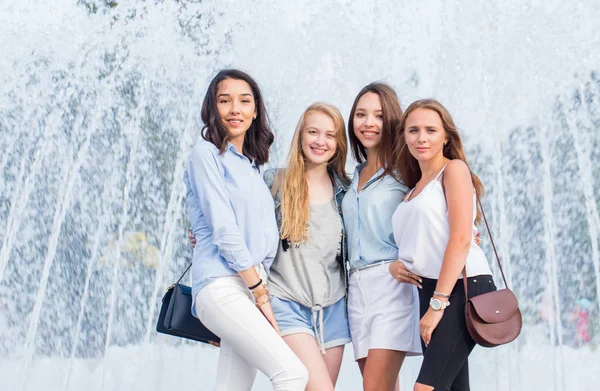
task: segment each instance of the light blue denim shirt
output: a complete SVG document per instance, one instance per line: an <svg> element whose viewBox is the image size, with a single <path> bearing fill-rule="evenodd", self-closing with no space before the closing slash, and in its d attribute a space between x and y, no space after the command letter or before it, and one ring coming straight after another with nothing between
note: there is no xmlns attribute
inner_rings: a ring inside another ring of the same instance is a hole
<svg viewBox="0 0 600 391"><path fill-rule="evenodd" d="M219 277L228 276L261 264L268 271L276 254L279 238L274 209L274 202L258 168L230 144L223 154L211 143L203 139L193 149L183 178L187 188L186 199L189 219L196 239L192 260L192 312L195 316L195 299L198 292L205 286Z"/></svg>
<svg viewBox="0 0 600 391"><path fill-rule="evenodd" d="M407 186L388 175L378 179L384 172L383 167L363 185L362 191L358 192L359 173L364 165L364 162L356 167L350 188L347 192L342 202L342 209L348 246L348 259L351 271L358 268L381 261L397 259L398 250L394 240L391 219L396 208L403 199L408 190Z"/></svg>

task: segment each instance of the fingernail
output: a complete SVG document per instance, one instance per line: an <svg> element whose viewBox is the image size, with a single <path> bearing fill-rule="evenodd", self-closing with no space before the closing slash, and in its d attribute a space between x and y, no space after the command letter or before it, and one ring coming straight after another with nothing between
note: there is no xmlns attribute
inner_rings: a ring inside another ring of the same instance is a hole
<svg viewBox="0 0 600 391"><path fill-rule="evenodd" d="M421 289L422 289L422 286L420 285L417 286Z"/></svg>

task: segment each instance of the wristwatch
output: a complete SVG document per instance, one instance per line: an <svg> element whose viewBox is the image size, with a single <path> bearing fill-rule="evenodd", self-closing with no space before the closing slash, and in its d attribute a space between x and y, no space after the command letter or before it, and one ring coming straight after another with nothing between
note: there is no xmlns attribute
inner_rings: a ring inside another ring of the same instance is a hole
<svg viewBox="0 0 600 391"><path fill-rule="evenodd" d="M440 300L436 298L432 297L430 300L430 305L433 310L436 311L444 310L446 308L450 305L450 302L448 301L443 302Z"/></svg>

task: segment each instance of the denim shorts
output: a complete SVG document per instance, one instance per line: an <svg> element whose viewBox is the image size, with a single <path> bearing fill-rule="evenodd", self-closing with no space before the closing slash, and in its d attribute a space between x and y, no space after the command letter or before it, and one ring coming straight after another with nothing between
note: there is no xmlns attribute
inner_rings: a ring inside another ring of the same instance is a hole
<svg viewBox="0 0 600 391"><path fill-rule="evenodd" d="M283 336L301 333L309 334L318 339L314 331L316 327L317 334L321 334L320 326L320 322L317 321L313 328L313 314L310 308L299 304L293 301L287 301L271 295L271 303L278 326ZM325 349L344 345L351 342L348 320L345 309L345 297L337 302L327 307L323 308L323 344Z"/></svg>

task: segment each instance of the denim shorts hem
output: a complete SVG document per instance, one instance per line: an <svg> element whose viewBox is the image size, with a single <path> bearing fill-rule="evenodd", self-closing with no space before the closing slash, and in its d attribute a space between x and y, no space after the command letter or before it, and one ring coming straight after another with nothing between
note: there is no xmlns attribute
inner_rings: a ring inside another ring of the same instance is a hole
<svg viewBox="0 0 600 391"><path fill-rule="evenodd" d="M310 335L314 337L315 337L314 331L311 329L306 328L302 327L289 327L291 328L284 329L280 329L282 336L286 336L301 333Z"/></svg>
<svg viewBox="0 0 600 391"><path fill-rule="evenodd" d="M351 343L351 339L349 338L339 338L331 341L326 342L324 345L325 349L333 348L339 346L343 346L349 343Z"/></svg>
<svg viewBox="0 0 600 391"><path fill-rule="evenodd" d="M316 338L313 330L307 328L299 327L287 328L289 329L280 330L283 337L296 334L306 334ZM339 346L343 346L351 342L351 338L341 337L343 338L337 338L333 340L329 341L325 341L324 345L325 349L327 349Z"/></svg>

